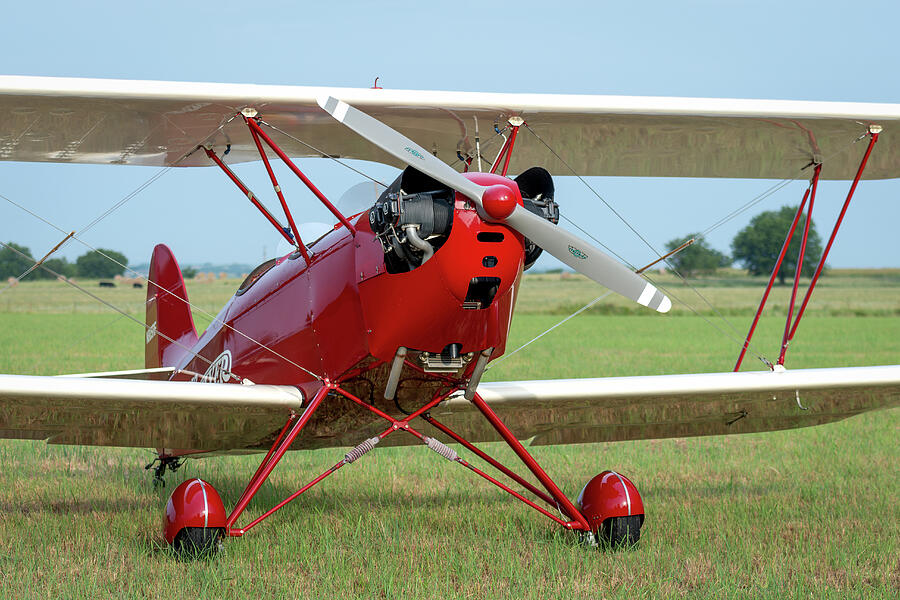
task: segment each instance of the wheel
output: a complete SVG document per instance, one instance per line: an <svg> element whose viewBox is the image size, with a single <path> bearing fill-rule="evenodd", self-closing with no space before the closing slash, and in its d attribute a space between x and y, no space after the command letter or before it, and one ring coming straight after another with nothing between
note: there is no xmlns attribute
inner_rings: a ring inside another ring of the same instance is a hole
<svg viewBox="0 0 900 600"><path fill-rule="evenodd" d="M221 546L225 535L226 515L220 496L210 484L198 478L183 481L172 493L167 504L164 525L164 537L176 553L187 558L192 558L215 553Z"/></svg>
<svg viewBox="0 0 900 600"><path fill-rule="evenodd" d="M641 527L644 521L644 513L643 502L637 489L627 477L613 471L604 471L586 483L579 496L576 505L585 517L593 530L600 549L609 548L613 549L632 546L639 541Z"/></svg>
<svg viewBox="0 0 900 600"><path fill-rule="evenodd" d="M597 533L599 544L602 549L604 547L614 549L627 548L636 544L640 537L640 529L643 519L643 515L633 515L629 516L611 517L603 521Z"/></svg>

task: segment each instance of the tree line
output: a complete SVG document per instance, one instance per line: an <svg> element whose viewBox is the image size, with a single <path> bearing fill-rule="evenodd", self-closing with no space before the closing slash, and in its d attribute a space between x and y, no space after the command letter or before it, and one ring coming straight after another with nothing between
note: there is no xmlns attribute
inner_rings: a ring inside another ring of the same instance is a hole
<svg viewBox="0 0 900 600"><path fill-rule="evenodd" d="M27 280L50 279L56 277L50 271L66 277L101 278L111 278L123 273L127 264L127 258L121 253L113 250L101 249L90 251L78 257L74 262L70 262L65 258L49 258L43 263L49 270L41 268L36 268L23 279ZM17 278L34 265L34 261L20 255L19 253L38 259L27 247L8 241L5 248L0 249L0 281L12 277Z"/></svg>
<svg viewBox="0 0 900 600"><path fill-rule="evenodd" d="M692 233L685 237L671 240L666 245L667 251L674 250L690 239L696 240L668 259L671 269L686 277L714 273L717 268L729 266L736 262L742 265L750 275L769 275L774 268L786 237L797 210L787 205L776 211L767 211L755 216L745 228L738 232L731 244L732 256L727 255L709 246L700 233ZM785 278L794 276L807 215L802 215L777 275L781 284L785 284ZM806 276L812 275L822 255L822 242L814 223L810 221L808 239L802 266L802 274Z"/></svg>
<svg viewBox="0 0 900 600"><path fill-rule="evenodd" d="M745 228L736 235L731 244L731 257L709 246L701 234L695 233L669 241L666 245L667 252L674 250L690 239L695 240L668 259L669 268L687 277L714 273L717 268L731 266L735 261L745 267L750 275L771 274L796 211L788 205L776 211L767 211L755 216ZM67 277L77 276L87 278L110 278L123 273L127 260L123 254L109 249L88 251L71 263L64 258L51 258L43 263L51 270ZM0 279L18 277L32 266L34 262L21 256L11 249L4 246L0 251ZM781 284L795 273L806 218L802 215L778 274ZM822 242L813 222L811 221L803 264L802 273L808 276L812 274L822 255ZM32 279L50 279L55 277L46 270L37 268L26 277ZM9 246L28 256L33 256L28 248L9 241ZM196 273L186 272L184 277L189 278ZM122 264L112 261L107 256Z"/></svg>

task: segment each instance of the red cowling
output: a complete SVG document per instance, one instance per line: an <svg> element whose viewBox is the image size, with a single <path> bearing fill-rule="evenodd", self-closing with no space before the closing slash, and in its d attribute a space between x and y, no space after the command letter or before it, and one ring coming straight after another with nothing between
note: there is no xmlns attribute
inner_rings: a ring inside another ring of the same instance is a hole
<svg viewBox="0 0 900 600"><path fill-rule="evenodd" d="M644 515L644 510L641 497L634 484L626 477L613 471L606 470L594 477L588 482L579 495L577 502L577 506L589 521L594 530L607 518L634 515Z"/></svg>
<svg viewBox="0 0 900 600"><path fill-rule="evenodd" d="M193 478L185 481L175 488L169 498L166 508L166 516L164 526L164 533L166 541L171 545L180 530L185 527L197 527L224 528L226 523L226 512L220 496L210 484L198 478Z"/></svg>

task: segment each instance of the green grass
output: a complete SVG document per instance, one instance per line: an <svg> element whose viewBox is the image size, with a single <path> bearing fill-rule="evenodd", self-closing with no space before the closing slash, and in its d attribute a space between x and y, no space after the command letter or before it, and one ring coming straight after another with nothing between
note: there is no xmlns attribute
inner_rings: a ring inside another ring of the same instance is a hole
<svg viewBox="0 0 900 600"><path fill-rule="evenodd" d="M49 446L20 440L0 442L0 597L102 598L259 597L457 598L848 597L895 598L900 592L900 454L897 443L900 409L867 414L827 426L763 434L534 448L534 454L567 493L574 497L588 478L607 467L629 474L641 491L648 516L636 549L606 554L579 545L572 536L463 469L421 448L382 448L347 467L239 540L230 540L216 559L191 563L176 561L161 539L160 526L166 495L181 478L198 475L213 483L231 507L260 457L223 457L189 462L164 489L155 489L143 465L153 457L147 450ZM494 380L730 370L739 344L697 316L610 316L583 314L488 372ZM89 305L55 282L23 285L0 295L0 372L54 374L141 366L143 332L127 319ZM789 368L897 363L900 351L900 319L883 314L898 303L900 287L894 279L840 274L831 283L874 301L866 310L829 318L829 309L812 309L788 355ZM557 279L528 278L510 336L511 350L561 319L566 305L597 296L597 288L582 281L562 294ZM328 449L288 454L242 518L245 523L338 460L344 450ZM761 290L721 279L700 290L734 302L736 337L744 333ZM771 314L763 319L754 346L771 359L776 355L784 320ZM191 284L191 298L214 313L235 285ZM136 314L142 310L143 291L116 289L117 301ZM488 449L504 462L515 464L508 449L492 443ZM762 368L750 356L746 368Z"/></svg>
<svg viewBox="0 0 900 600"><path fill-rule="evenodd" d="M900 270L862 270L858 271L837 271L820 278L806 313L811 316L900 316ZM698 278L686 282L666 273L652 273L649 278L674 299L671 315L695 315L739 317L752 316L761 298L767 278L746 276L729 269L714 277ZM517 304L517 310L522 313L570 314L600 295L604 290L581 275L571 274L530 275ZM647 310L618 295L610 295L589 310L593 313L644 316ZM769 297L765 314L785 316L792 288L790 280L787 285L775 285ZM796 304L798 309L809 282L803 278ZM742 329L749 325L749 319L740 320Z"/></svg>

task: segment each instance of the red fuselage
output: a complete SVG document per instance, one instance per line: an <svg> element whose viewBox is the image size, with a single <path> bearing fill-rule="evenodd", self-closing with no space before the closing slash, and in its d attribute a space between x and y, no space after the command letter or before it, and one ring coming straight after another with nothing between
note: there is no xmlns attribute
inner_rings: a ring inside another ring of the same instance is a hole
<svg viewBox="0 0 900 600"><path fill-rule="evenodd" d="M505 226L484 221L465 197L457 194L451 231L447 239L428 261L407 273L387 273L383 246L373 233L365 212L351 219L357 235L340 225L312 245L309 264L297 253L280 259L250 286L232 298L176 368L204 374L223 353L230 353L230 372L256 383L296 385L309 397L324 383L297 365L326 380L342 382L342 386L386 411L396 413L401 406L419 406L452 381L463 381L470 374L479 352L493 347L493 359L503 354L523 266L523 236ZM429 373L415 363L416 352L439 354L451 344L457 344L466 364L455 373ZM386 401L383 395L391 362L400 346L411 350L407 365L403 370L396 400ZM473 279L487 277L500 279L491 303L482 309L465 302ZM504 177L475 172L466 176L484 186L502 184L513 190L518 203L522 202L516 183ZM175 379L190 379L182 373Z"/></svg>

